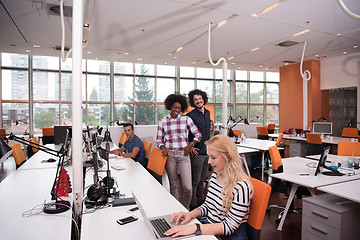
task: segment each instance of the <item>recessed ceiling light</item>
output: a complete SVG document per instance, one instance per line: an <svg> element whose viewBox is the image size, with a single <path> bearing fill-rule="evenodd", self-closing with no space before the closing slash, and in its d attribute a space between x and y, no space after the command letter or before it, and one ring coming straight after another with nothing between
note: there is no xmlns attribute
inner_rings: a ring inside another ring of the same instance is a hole
<svg viewBox="0 0 360 240"><path fill-rule="evenodd" d="M25 52L30 53L30 50L28 49L26 50L25 51Z"/></svg>
<svg viewBox="0 0 360 240"><path fill-rule="evenodd" d="M89 29L90 28L90 24L88 23L84 23L83 26L84 28L88 28Z"/></svg>
<svg viewBox="0 0 360 240"><path fill-rule="evenodd" d="M140 58L137 58L137 61L142 61L144 59Z"/></svg>
<svg viewBox="0 0 360 240"><path fill-rule="evenodd" d="M195 64L195 62L192 62L192 64Z"/></svg>
<svg viewBox="0 0 360 240"><path fill-rule="evenodd" d="M343 51L343 54L347 54L347 52L345 51Z"/></svg>
<svg viewBox="0 0 360 240"><path fill-rule="evenodd" d="M280 5L280 3L284 0L280 0L276 2L263 9L259 12L252 15L253 17L257 17L262 14L264 14L272 10Z"/></svg>
<svg viewBox="0 0 360 240"><path fill-rule="evenodd" d="M261 68L262 66L260 63L259 67Z"/></svg>
<svg viewBox="0 0 360 240"><path fill-rule="evenodd" d="M227 59L228 61L235 58L234 57L233 55L232 57L230 57Z"/></svg>
<svg viewBox="0 0 360 240"><path fill-rule="evenodd" d="M232 62L230 63L233 65L236 63Z"/></svg>
<svg viewBox="0 0 360 240"><path fill-rule="evenodd" d="M317 57L319 57L319 54L314 55Z"/></svg>
<svg viewBox="0 0 360 240"><path fill-rule="evenodd" d="M260 49L261 48L257 47L250 50L250 52L252 52L256 51Z"/></svg>
<svg viewBox="0 0 360 240"><path fill-rule="evenodd" d="M179 46L181 47L177 48L175 52L177 53L183 49L183 46Z"/></svg>
<svg viewBox="0 0 360 240"><path fill-rule="evenodd" d="M175 60L177 57L178 56L174 56Z"/></svg>
<svg viewBox="0 0 360 240"><path fill-rule="evenodd" d="M359 47L357 46L359 45L354 45L353 47L354 49Z"/></svg>
<svg viewBox="0 0 360 240"><path fill-rule="evenodd" d="M339 33L335 35L340 36L343 34Z"/></svg>
<svg viewBox="0 0 360 240"><path fill-rule="evenodd" d="M86 53L90 54L93 52L89 51Z"/></svg>
<svg viewBox="0 0 360 240"><path fill-rule="evenodd" d="M129 55L129 53L127 52L124 53L125 55Z"/></svg>
<svg viewBox="0 0 360 240"><path fill-rule="evenodd" d="M295 34L292 36L295 37L301 35L310 31L309 29L302 31Z"/></svg>
<svg viewBox="0 0 360 240"><path fill-rule="evenodd" d="M38 45L34 44L33 47L36 48L40 48L40 45Z"/></svg>
<svg viewBox="0 0 360 240"><path fill-rule="evenodd" d="M167 65L167 62L163 63L166 65Z"/></svg>
<svg viewBox="0 0 360 240"><path fill-rule="evenodd" d="M268 68L265 68L265 70L268 70Z"/></svg>
<svg viewBox="0 0 360 240"><path fill-rule="evenodd" d="M238 69L241 69L241 67L238 67Z"/></svg>
<svg viewBox="0 0 360 240"><path fill-rule="evenodd" d="M285 63L285 65L289 65L289 63Z"/></svg>

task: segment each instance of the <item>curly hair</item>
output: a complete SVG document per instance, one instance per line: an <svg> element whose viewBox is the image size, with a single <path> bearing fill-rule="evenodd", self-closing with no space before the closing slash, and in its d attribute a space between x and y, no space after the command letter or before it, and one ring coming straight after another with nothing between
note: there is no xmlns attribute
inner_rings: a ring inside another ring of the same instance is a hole
<svg viewBox="0 0 360 240"><path fill-rule="evenodd" d="M224 169L220 172L218 172L219 176L223 176L225 181L224 187L222 193L223 206L227 213L229 211L233 200L233 191L237 182L245 180L249 178L243 168L243 166L240 155L238 153L237 148L234 142L228 137L224 135L217 135L205 142L206 146L211 148L219 152L225 160L226 162Z"/></svg>
<svg viewBox="0 0 360 240"><path fill-rule="evenodd" d="M190 91L188 95L189 95L189 103L191 107L195 107L194 101L193 99L194 95L201 95L204 102L204 105L206 105L208 101L207 93L198 89L196 89L191 91Z"/></svg>
<svg viewBox="0 0 360 240"><path fill-rule="evenodd" d="M187 98L185 96L178 94L171 94L169 95L168 95L164 102L165 106L167 110L171 110L171 108L175 102L178 102L181 106L181 112L183 113L187 110L188 106Z"/></svg>

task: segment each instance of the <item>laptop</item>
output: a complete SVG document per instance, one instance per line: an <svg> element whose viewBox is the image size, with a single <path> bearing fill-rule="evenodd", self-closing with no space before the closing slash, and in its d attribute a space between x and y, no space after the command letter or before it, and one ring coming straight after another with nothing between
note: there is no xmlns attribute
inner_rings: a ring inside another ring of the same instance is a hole
<svg viewBox="0 0 360 240"><path fill-rule="evenodd" d="M170 236L165 236L164 233L173 226L176 224L170 222L171 216L171 214L163 216L154 217L152 218L148 218L143 207L133 192L132 193L132 194L138 207L141 214L148 228L153 235L155 239L174 239ZM193 234L191 235L176 237L175 239L182 239L191 237L196 236Z"/></svg>

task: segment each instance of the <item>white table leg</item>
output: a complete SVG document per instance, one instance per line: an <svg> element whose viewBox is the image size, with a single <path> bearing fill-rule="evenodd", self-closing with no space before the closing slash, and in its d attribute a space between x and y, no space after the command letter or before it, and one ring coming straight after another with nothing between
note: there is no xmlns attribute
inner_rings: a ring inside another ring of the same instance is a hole
<svg viewBox="0 0 360 240"><path fill-rule="evenodd" d="M242 157L243 163L245 166L246 170L248 174L248 176L251 176L250 173L246 159L245 154L240 154L241 159Z"/></svg>
<svg viewBox="0 0 360 240"><path fill-rule="evenodd" d="M288 197L287 203L285 208L284 213L281 218L281 220L278 226L277 230L282 231L282 228L286 217L289 209L291 205L294 198L296 192L299 186L300 185L296 184L293 183L290 194L289 195L289 199Z"/></svg>

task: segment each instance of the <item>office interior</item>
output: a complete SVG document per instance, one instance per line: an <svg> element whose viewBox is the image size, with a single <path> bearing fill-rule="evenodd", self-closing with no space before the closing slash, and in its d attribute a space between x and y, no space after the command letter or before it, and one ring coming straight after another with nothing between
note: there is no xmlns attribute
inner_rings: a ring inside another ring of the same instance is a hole
<svg viewBox="0 0 360 240"><path fill-rule="evenodd" d="M167 113L164 109L163 101L168 94L175 92L183 94L194 88L206 90L211 98L208 105L217 126L224 125L222 98L223 62L215 67L210 64L208 53L208 23L212 23L210 49L212 60L216 61L223 57L227 63L226 120L229 116L247 118L251 123L265 126L275 122L278 134L291 128L310 129L312 121L324 118L333 123L333 136L341 136L342 129L352 120L356 127L360 128L360 78L359 19L349 16L340 6L338 1L293 1L289 0L275 1L266 0L258 1L173 1L169 0L143 1L118 1L114 0L92 1L83 0L83 22L90 26L81 25L81 73L81 126L91 125L100 126L116 125L116 121L138 123L134 131L143 139L155 143L157 122ZM53 125L72 125L71 110L72 100L67 94L65 84L72 84L72 53L67 61L62 61L61 44L64 35L64 49L76 48L73 42L75 27L72 14L74 1L65 0L64 33L61 29L58 0L1 0L0 29L1 72L0 125L17 134L41 135L41 128L35 117L42 109L54 111ZM142 78L150 82L153 91L148 99L137 101L142 90L139 85ZM359 2L355 0L343 1L349 9L358 14ZM115 139L120 139L121 127L114 126L114 134ZM302 74L306 69L312 74L309 81L304 80ZM92 98L93 82L97 82L97 96ZM6 60L12 57L27 63L10 63ZM55 62L55 66L43 66L42 62ZM9 106L11 110L22 109L12 115L7 112ZM147 116L141 113L149 109L154 114ZM23 89L15 94L9 93L15 89ZM13 82L12 76L19 77ZM100 117L106 113L107 118Z"/></svg>

